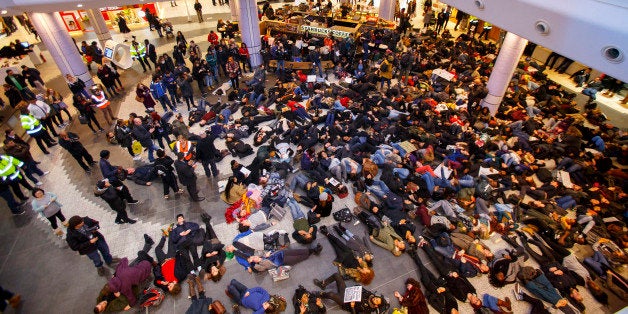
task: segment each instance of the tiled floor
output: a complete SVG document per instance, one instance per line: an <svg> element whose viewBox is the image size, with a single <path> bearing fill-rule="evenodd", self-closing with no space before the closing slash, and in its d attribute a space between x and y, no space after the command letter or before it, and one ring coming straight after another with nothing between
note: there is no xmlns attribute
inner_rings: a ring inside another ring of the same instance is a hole
<svg viewBox="0 0 628 314"><path fill-rule="evenodd" d="M26 215L12 216L7 209L0 212L0 285L22 294L24 301L17 313L90 313L100 288L107 280L98 276L91 262L85 256L79 256L68 248L64 241L53 236L47 221L35 216L29 207ZM191 203L186 194L171 200L163 200L160 182L148 187L126 182L135 197L143 203L129 206L130 216L139 218L137 224L120 226L113 223L114 215L107 205L92 194L92 189L99 176L98 169L91 175L85 175L73 159L56 146L50 155L42 156L37 148L32 148L43 169L52 171L49 175L43 178L44 188L58 194L66 216L87 215L101 221L102 230L115 256L133 258L142 243L142 234L147 233L158 241L161 227L174 221L176 214L182 213L191 221L200 221L200 213L207 212L214 216L213 225L221 240L228 244L236 233L235 226L224 224L223 212L226 206L218 197L217 180L206 178L199 167L198 187L207 199L200 203ZM323 253L294 267L289 280L273 283L267 274L249 275L235 262L229 261L227 275L220 283L205 283L207 295L229 304L223 292L230 278L235 278L250 286L262 285L272 293L280 294L290 300L297 283L313 290L312 279L327 276L335 270L331 263L334 254L327 240L320 236L319 241L324 247ZM404 288L403 281L410 276L417 278L416 267L407 255L396 257L374 245L376 278L368 289L382 293L392 299L393 292ZM109 149L112 153L111 159L114 164L131 167L136 165L122 148L107 144L103 135L93 136L88 128L75 122L69 129L80 134L84 144L95 158L101 149ZM228 18L227 14L206 16L211 18L207 23L185 23L184 17L179 19L174 29L184 31L188 40L195 39L204 49L207 31L214 28L217 18ZM149 311L155 313L183 313L189 304L184 292L178 297L168 296L160 306ZM130 93L114 101L119 117L127 117L130 112L143 112L142 106L134 100L134 94ZM127 92L133 91L137 82L147 80L149 76L142 73L138 64L122 73L122 78ZM613 296L611 306L606 308L595 302L588 293L584 293L588 312L608 313L620 310L625 304ZM495 289L490 286L485 276L470 279L480 293L489 292L500 297L513 296L509 288ZM50 85L66 92L64 84L51 61L41 67ZM173 40L153 39L160 46L158 52L169 52ZM352 196L335 201L334 209L353 205ZM221 178L229 173L230 156L220 163ZM140 38L154 38L156 34L142 29L134 32ZM495 236L486 242L493 248L499 248L505 244ZM289 229L291 224L289 216L272 229ZM526 313L527 307L520 302L514 302L515 313ZM358 224L348 226L357 235L363 235L364 227ZM461 313L472 313L469 304L460 304ZM327 303L332 314L341 312L333 304ZM88 33L82 39L93 40L94 34ZM334 220L327 218L321 223L332 224ZM250 163L252 156L244 159L243 164ZM294 312L290 304L287 312ZM427 260L424 254L420 253L423 260ZM397 307L397 302L393 300L392 305Z"/></svg>

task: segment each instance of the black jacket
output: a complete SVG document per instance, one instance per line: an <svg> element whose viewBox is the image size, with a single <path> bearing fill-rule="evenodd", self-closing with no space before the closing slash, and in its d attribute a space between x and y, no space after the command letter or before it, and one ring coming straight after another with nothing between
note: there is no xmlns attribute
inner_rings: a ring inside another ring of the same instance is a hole
<svg viewBox="0 0 628 314"><path fill-rule="evenodd" d="M74 133L68 132L69 139L67 140L60 138L58 139L58 143L72 155L81 155L84 150L85 150L84 146L80 143L78 135Z"/></svg>
<svg viewBox="0 0 628 314"><path fill-rule="evenodd" d="M197 142L196 149L196 157L200 160L205 160L210 161L214 160L219 156L220 152L216 148L214 144L215 137L209 135L204 138L202 138Z"/></svg>
<svg viewBox="0 0 628 314"><path fill-rule="evenodd" d="M180 183L187 186L187 185L195 183L196 179L196 176L194 172L194 168L191 166L185 161L177 160L174 164L176 170L178 175L179 175L179 179Z"/></svg>
<svg viewBox="0 0 628 314"><path fill-rule="evenodd" d="M72 228L68 228L67 233L66 240L69 246L73 251L77 251L80 255L84 255L95 251L97 247L95 243L90 243L90 238L85 235L77 230ZM83 217L83 221L88 228L92 228L98 226L98 221L92 219L87 216ZM92 233L93 236L98 238L104 240L104 236L95 229Z"/></svg>
<svg viewBox="0 0 628 314"><path fill-rule="evenodd" d="M108 203L113 210L117 211L125 209L126 206L123 199L116 190L114 186L111 185L105 189L98 189L98 186L94 190L94 194L100 197Z"/></svg>

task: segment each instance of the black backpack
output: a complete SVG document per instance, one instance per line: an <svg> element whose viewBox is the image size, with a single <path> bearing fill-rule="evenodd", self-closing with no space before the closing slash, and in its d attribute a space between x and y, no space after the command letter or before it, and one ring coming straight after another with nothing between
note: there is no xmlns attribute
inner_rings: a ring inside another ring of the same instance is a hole
<svg viewBox="0 0 628 314"><path fill-rule="evenodd" d="M380 68L381 72L388 72L389 68L389 64L386 62L384 62L382 63Z"/></svg>

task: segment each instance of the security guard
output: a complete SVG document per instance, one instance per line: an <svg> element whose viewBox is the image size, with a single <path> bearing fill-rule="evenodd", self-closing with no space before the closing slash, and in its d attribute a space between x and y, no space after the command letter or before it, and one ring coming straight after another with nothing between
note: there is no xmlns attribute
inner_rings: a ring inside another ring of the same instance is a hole
<svg viewBox="0 0 628 314"><path fill-rule="evenodd" d="M45 154L50 154L46 147L50 148L58 144L53 140L45 129L41 122L33 116L32 116L27 108L22 108L20 118L21 126L26 130L27 134L34 138L40 148ZM45 141L46 146L43 145Z"/></svg>
<svg viewBox="0 0 628 314"><path fill-rule="evenodd" d="M0 179L2 183L12 187L14 194L19 197L23 201L28 199L22 192L19 186L21 184L30 191L34 188L23 178L20 169L25 164L18 159L11 156L5 155L0 155Z"/></svg>
<svg viewBox="0 0 628 314"><path fill-rule="evenodd" d="M138 59L145 73L146 71L146 66L148 66L148 68L152 70L152 69L147 58L146 52L146 48L142 43L138 43L138 42L134 40L131 45L132 45L130 50L131 54L134 59Z"/></svg>

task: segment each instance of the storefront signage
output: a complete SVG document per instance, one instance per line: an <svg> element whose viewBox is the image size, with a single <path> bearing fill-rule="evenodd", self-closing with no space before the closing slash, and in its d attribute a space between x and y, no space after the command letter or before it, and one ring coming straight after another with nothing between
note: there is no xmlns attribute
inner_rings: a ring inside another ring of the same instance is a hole
<svg viewBox="0 0 628 314"><path fill-rule="evenodd" d="M345 31L335 30L327 28L316 27L307 25L302 25L301 28L302 32L309 32L310 34L329 35L330 33L335 37L345 38L349 37L351 33Z"/></svg>

